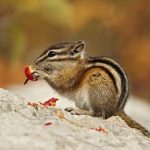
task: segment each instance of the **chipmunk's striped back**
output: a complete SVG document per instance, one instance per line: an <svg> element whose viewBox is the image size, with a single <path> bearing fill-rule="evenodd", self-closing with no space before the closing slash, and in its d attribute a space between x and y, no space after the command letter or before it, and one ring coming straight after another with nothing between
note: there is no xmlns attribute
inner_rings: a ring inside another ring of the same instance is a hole
<svg viewBox="0 0 150 150"><path fill-rule="evenodd" d="M104 69L108 74L112 80L114 84L117 94L118 101L117 110L118 111L123 110L124 107L126 103L129 93L129 88L130 88L128 79L126 74L122 67L115 61L113 59L106 57L89 57L88 59L88 63L87 68L90 68L94 66L96 67L100 67Z"/></svg>

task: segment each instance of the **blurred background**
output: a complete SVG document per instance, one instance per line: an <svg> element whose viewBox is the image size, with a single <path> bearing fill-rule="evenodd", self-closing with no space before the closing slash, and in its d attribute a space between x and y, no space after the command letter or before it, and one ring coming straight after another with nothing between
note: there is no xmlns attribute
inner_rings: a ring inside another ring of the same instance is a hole
<svg viewBox="0 0 150 150"><path fill-rule="evenodd" d="M23 69L25 65L32 64L37 56L46 48L50 45L59 42L84 40L86 43L86 49L89 55L95 56L104 55L114 58L124 67L128 75L132 85L132 94L140 98L148 104L150 104L150 29L150 0L126 0L122 1L118 0L4 0L0 0L0 87L6 88L15 85L23 85L25 78Z"/></svg>

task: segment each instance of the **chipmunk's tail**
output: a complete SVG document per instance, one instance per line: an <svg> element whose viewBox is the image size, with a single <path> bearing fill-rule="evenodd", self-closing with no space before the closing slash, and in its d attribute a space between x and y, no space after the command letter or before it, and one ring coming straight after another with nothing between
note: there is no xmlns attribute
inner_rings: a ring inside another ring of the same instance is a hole
<svg viewBox="0 0 150 150"><path fill-rule="evenodd" d="M116 113L116 115L123 119L127 124L129 127L134 128L141 131L143 135L148 136L146 137L150 138L150 131L149 131L141 125L128 116L125 112L121 111L120 111Z"/></svg>

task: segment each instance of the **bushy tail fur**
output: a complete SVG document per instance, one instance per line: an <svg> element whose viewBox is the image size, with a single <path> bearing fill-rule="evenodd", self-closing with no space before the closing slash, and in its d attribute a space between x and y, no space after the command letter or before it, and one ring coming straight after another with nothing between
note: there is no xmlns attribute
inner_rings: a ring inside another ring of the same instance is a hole
<svg viewBox="0 0 150 150"><path fill-rule="evenodd" d="M150 132L145 128L141 125L128 116L124 111L120 111L116 113L116 115L123 119L127 124L129 127L134 128L141 131L143 135L148 136L146 137L150 138Z"/></svg>

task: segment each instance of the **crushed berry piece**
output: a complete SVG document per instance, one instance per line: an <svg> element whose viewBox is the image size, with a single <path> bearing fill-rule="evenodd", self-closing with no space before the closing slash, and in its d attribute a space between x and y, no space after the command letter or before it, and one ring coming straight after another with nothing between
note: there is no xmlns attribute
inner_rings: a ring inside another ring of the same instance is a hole
<svg viewBox="0 0 150 150"><path fill-rule="evenodd" d="M48 122L43 125L47 126L52 125L52 122Z"/></svg>
<svg viewBox="0 0 150 150"><path fill-rule="evenodd" d="M27 80L23 83L26 84L28 80L35 81L37 81L39 77L39 75L36 71L35 73L35 68L34 70L33 66L29 66L25 67L24 71L25 75L27 78Z"/></svg>

